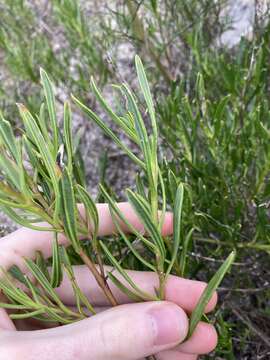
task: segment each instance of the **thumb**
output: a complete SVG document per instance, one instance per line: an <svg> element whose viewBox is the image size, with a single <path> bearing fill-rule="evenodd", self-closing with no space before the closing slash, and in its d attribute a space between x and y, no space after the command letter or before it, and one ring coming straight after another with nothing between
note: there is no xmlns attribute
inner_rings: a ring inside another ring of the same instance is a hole
<svg viewBox="0 0 270 360"><path fill-rule="evenodd" d="M184 311L175 304L167 302L146 302L148 303L131 304L119 306L103 312L91 318L69 325L63 327L50 330L37 331L26 334L21 333L22 338L19 342L21 345L20 354L22 359L27 360L39 358L39 360L71 360L75 359L82 360L87 360L91 359L96 360L133 360L145 357L173 347L184 340L187 334L188 328L188 320ZM16 343L18 347L18 337Z"/></svg>

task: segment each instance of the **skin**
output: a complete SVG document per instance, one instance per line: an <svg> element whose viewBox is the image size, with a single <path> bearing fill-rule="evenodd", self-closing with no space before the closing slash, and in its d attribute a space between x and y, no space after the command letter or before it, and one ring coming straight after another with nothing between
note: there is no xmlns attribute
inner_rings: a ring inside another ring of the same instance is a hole
<svg viewBox="0 0 270 360"><path fill-rule="evenodd" d="M109 284L120 306L111 308L89 271L83 266L76 266L75 272L78 283L91 302L98 310L98 314L85 320L69 325L59 327L47 326L32 320L12 322L6 311L0 308L0 360L61 360L108 360L139 360L156 353L157 360L196 360L200 354L208 353L215 348L217 341L217 335L214 326L200 322L191 338L184 342L188 330L188 315L195 307L206 285L202 282L184 279L174 276L169 277L166 285L165 294L166 301L138 303L133 303L122 293L111 284ZM35 250L41 250L45 257L51 256L53 238L51 232L41 232L22 228L0 240L0 266L8 269L11 265L15 264L25 271L23 257L29 257L34 258ZM152 294L158 281L155 273L130 271L130 275L139 286ZM107 205L103 204L97 204L100 219L99 234L103 236L116 232ZM70 283L66 277L57 291L64 303L71 307L75 306L75 301ZM120 210L137 229L142 230L142 226L128 203L119 203ZM167 213L162 231L164 236L172 233L172 214ZM218 301L215 293L206 308L206 312L212 311ZM67 246L69 241L60 235L60 242ZM123 230L127 231L125 225L120 223Z"/></svg>

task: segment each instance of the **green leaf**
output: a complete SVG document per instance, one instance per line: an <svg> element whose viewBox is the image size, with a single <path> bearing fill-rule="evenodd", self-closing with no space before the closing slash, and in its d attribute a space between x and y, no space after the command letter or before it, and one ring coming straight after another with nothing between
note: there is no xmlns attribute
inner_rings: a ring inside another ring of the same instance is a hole
<svg viewBox="0 0 270 360"><path fill-rule="evenodd" d="M146 162L146 166L150 166L151 162L151 152L150 145L147 133L146 128L136 102L135 98L126 84L123 84L121 88L128 101L130 111L133 116L136 132L139 140L139 144L141 148Z"/></svg>
<svg viewBox="0 0 270 360"><path fill-rule="evenodd" d="M41 293L40 289L30 281L30 279L26 276L28 275L24 275L27 286L30 290L31 292L32 298L36 305L35 307L39 306L40 305Z"/></svg>
<svg viewBox="0 0 270 360"><path fill-rule="evenodd" d="M23 273L17 265L13 265L9 270L8 272L12 275L11 276L23 284L27 286L27 281L26 283L25 277Z"/></svg>
<svg viewBox="0 0 270 360"><path fill-rule="evenodd" d="M213 118L219 123L221 122L224 112L228 103L231 99L231 94L229 94L220 100L216 108Z"/></svg>
<svg viewBox="0 0 270 360"><path fill-rule="evenodd" d="M36 253L36 257L35 261L38 267L40 268L42 272L45 276L49 282L51 282L50 275L48 270L47 263L41 251L37 251Z"/></svg>
<svg viewBox="0 0 270 360"><path fill-rule="evenodd" d="M133 153L125 144L120 141L117 137L103 121L89 108L87 107L79 101L76 97L72 96L72 98L74 101L88 117L92 120L102 129L104 133L114 141L131 159L143 169L145 168L144 163L135 155Z"/></svg>
<svg viewBox="0 0 270 360"><path fill-rule="evenodd" d="M73 268L67 251L62 245L61 250L61 256L64 267L66 271L66 273L71 283L76 300L78 311L85 316L83 311L81 307L81 304L87 308L90 312L90 313L94 314L96 313L93 307L86 296L81 290L77 283L74 273Z"/></svg>
<svg viewBox="0 0 270 360"><path fill-rule="evenodd" d="M64 223L64 229L66 234L71 242L73 247L74 247L75 251L79 251L80 247L80 243L77 234L76 217L78 210L76 205L74 192L72 178L67 168L65 168L63 172L60 184L61 192L61 216Z"/></svg>
<svg viewBox="0 0 270 360"><path fill-rule="evenodd" d="M29 111L22 104L18 104L19 110L23 120L28 136L34 143L38 149L43 161L50 176L55 193L57 199L59 191L58 188L58 184L57 165L43 136L35 120ZM33 152L31 156L34 156Z"/></svg>
<svg viewBox="0 0 270 360"><path fill-rule="evenodd" d="M30 188L28 184L29 177L26 170L25 169L24 165L23 150L23 145L22 138L19 138L17 143L18 147L19 163L18 161L19 173L19 177L21 193L26 197L31 198L32 196L32 194Z"/></svg>
<svg viewBox="0 0 270 360"><path fill-rule="evenodd" d="M186 266L187 252L190 241L192 238L192 236L194 229L193 227L188 233L186 237L183 242L183 245L180 257L179 266L180 270L180 274L178 274L182 277L184 277L185 273Z"/></svg>
<svg viewBox="0 0 270 360"><path fill-rule="evenodd" d="M73 155L73 144L71 126L71 113L70 104L67 102L65 102L64 107L64 138L65 146L67 153L67 166L70 172L72 171Z"/></svg>
<svg viewBox="0 0 270 360"><path fill-rule="evenodd" d="M126 271L122 268L120 264L116 259L111 253L107 246L105 245L103 241L100 241L100 244L104 252L107 256L111 263L117 270L119 273L127 282L133 289L139 297L140 297L144 300L151 300L149 301L157 300L157 298L145 292L138 287L130 277Z"/></svg>
<svg viewBox="0 0 270 360"><path fill-rule="evenodd" d="M0 197L0 204L6 206L6 207L22 209L29 210L29 205L24 203L21 204L21 203L14 202L7 199L3 198Z"/></svg>
<svg viewBox="0 0 270 360"><path fill-rule="evenodd" d="M154 138L155 140L155 144L157 144L157 126L156 122L154 105L149 85L145 72L142 62L139 56L137 54L135 57L135 63L138 77L140 85L142 91L147 105L151 120Z"/></svg>
<svg viewBox="0 0 270 360"><path fill-rule="evenodd" d="M41 82L44 90L46 101L47 106L49 114L50 122L51 127L53 135L54 153L55 157L56 156L58 149L58 129L56 111L55 98L52 84L46 72L41 67L40 72Z"/></svg>
<svg viewBox="0 0 270 360"><path fill-rule="evenodd" d="M20 162L20 155L18 149L16 140L11 126L10 123L3 118L0 111L0 133L2 140L6 147L9 151L13 158L16 162L18 165Z"/></svg>
<svg viewBox="0 0 270 360"><path fill-rule="evenodd" d="M74 176L76 180L77 183L85 187L86 185L86 176L84 162L82 158L81 154L79 150L78 149L75 153L74 158L73 168Z"/></svg>
<svg viewBox="0 0 270 360"><path fill-rule="evenodd" d="M133 115L135 128L139 142L139 144L143 154L145 164L145 168L149 182L150 192L156 195L157 187L158 170L157 159L157 151L155 142L155 138L152 136L148 137L145 125L140 112L137 105L135 97L130 90L126 84L123 84L121 88L128 101L128 107L132 115ZM152 215L155 216L155 214Z"/></svg>
<svg viewBox="0 0 270 360"><path fill-rule="evenodd" d="M171 196L173 200L174 200L176 192L177 192L178 183L177 179L175 175L171 169L169 169L168 174L169 190L171 192Z"/></svg>
<svg viewBox="0 0 270 360"><path fill-rule="evenodd" d="M97 237L98 233L99 221L97 209L95 204L89 193L80 185L76 183L76 190L79 198L78 200L82 202L85 208L85 214L93 229L93 236L94 240Z"/></svg>
<svg viewBox="0 0 270 360"><path fill-rule="evenodd" d="M36 279L41 286L47 293L50 297L59 307L65 311L67 309L66 308L55 291L46 277L42 272L40 268L31 260L29 259L25 259L25 262L28 269L29 269Z"/></svg>
<svg viewBox="0 0 270 360"><path fill-rule="evenodd" d="M120 225L116 218L116 215L114 209L113 209L110 204L109 207L111 214L113 222L116 228L118 233L119 233L126 244L135 257L144 265L151 270L155 272L156 270L155 266L146 261L143 256L140 255L128 238L122 230Z"/></svg>
<svg viewBox="0 0 270 360"><path fill-rule="evenodd" d="M180 245L181 241L181 227L182 209L184 193L184 188L182 183L181 182L178 186L175 197L173 216L173 248L171 260L170 264L167 269L166 276L168 276L175 262Z"/></svg>
<svg viewBox="0 0 270 360"><path fill-rule="evenodd" d="M33 302L31 298L25 292L18 288L16 286L13 278L11 278L7 272L5 270L1 269L2 275L1 273L0 282L0 288L4 293L7 297L18 303L22 305L28 306L31 305L32 307Z"/></svg>
<svg viewBox="0 0 270 360"><path fill-rule="evenodd" d="M8 309L13 310L29 310L33 307L30 306L27 306L18 304L2 303L0 303L0 308Z"/></svg>
<svg viewBox="0 0 270 360"><path fill-rule="evenodd" d="M204 314L205 308L209 301L221 282L226 273L229 269L233 262L235 258L235 253L234 251L230 253L230 254L209 282L203 293L200 298L198 303L196 307L192 313L190 319L188 338L192 335L203 314Z"/></svg>
<svg viewBox="0 0 270 360"><path fill-rule="evenodd" d="M27 217L23 216L26 214L23 215L17 214L17 212L13 210L10 206L6 205L0 200L1 206L1 210L8 216L16 223L25 227L38 231L51 231L54 229L53 228L45 226L43 227L44 226L33 225L32 222L28 221ZM44 219L38 218L34 220L40 222ZM27 205L25 208L25 211L27 211ZM14 204L9 204L12 205Z"/></svg>
<svg viewBox="0 0 270 360"><path fill-rule="evenodd" d="M44 138L47 142L49 144L51 144L51 141L48 129L48 125L46 122L47 117L45 111L45 105L43 102L40 107L40 109L38 118L38 122L42 133Z"/></svg>
<svg viewBox="0 0 270 360"><path fill-rule="evenodd" d="M7 200L11 199L18 202L22 202L23 203L25 199L24 198L21 194L21 193L17 191L7 184L2 181L0 181L0 194L3 199L7 199Z"/></svg>
<svg viewBox="0 0 270 360"><path fill-rule="evenodd" d="M158 228L159 226L159 231L162 232L162 230L164 223L166 212L166 206L167 202L166 191L164 182L162 174L160 169L158 169L158 173L160 186L161 190L162 208L161 215L159 218L159 223ZM157 202L158 204L158 200L157 198Z"/></svg>
<svg viewBox="0 0 270 360"><path fill-rule="evenodd" d="M134 131L132 127L128 126L128 122L123 121L121 117L117 116L115 113L108 104L101 94L96 85L94 81L93 77L91 77L91 87L96 97L100 104L107 113L116 124L123 130L125 134L131 138L133 142L138 143L138 140Z"/></svg>
<svg viewBox="0 0 270 360"><path fill-rule="evenodd" d="M59 246L58 242L57 233L54 234L55 237L53 242L52 261L51 283L52 288L56 288L60 286L63 277L61 260L59 252Z"/></svg>
<svg viewBox="0 0 270 360"><path fill-rule="evenodd" d="M135 182L136 180L136 187L137 191L142 197L146 199L147 197L145 192L145 188L142 178L138 173L136 176Z"/></svg>
<svg viewBox="0 0 270 360"><path fill-rule="evenodd" d="M162 238L158 228L153 221L151 217L151 210L149 205L147 201L139 195L135 193L128 189L127 192L128 199L133 208L141 221L144 227L148 234L155 244L162 258L161 261L163 262L165 258L166 249L165 248L164 242Z"/></svg>
<svg viewBox="0 0 270 360"><path fill-rule="evenodd" d="M112 272L109 272L108 275L109 278L116 287L126 295L128 296L128 298L134 301L138 302L143 300L143 298L136 293L134 292L123 284L122 282L118 280L116 276L114 276Z"/></svg>
<svg viewBox="0 0 270 360"><path fill-rule="evenodd" d="M108 203L110 207L117 215L134 235L136 235L138 239L140 239L142 243L144 243L147 247L149 249L153 252L155 252L156 248L154 244L148 240L142 235L140 231L137 231L135 227L128 221L120 210L117 205L109 195L108 193L102 184L99 185L102 194L104 198Z"/></svg>
<svg viewBox="0 0 270 360"><path fill-rule="evenodd" d="M9 317L13 320L26 319L35 317L36 315L40 315L45 313L45 310L43 309L39 309L31 312L22 313L18 314L10 314Z"/></svg>
<svg viewBox="0 0 270 360"><path fill-rule="evenodd" d="M0 151L0 166L1 172L3 172L8 179L16 189L20 191L21 189L20 177L20 173L18 165L4 154L3 151Z"/></svg>
<svg viewBox="0 0 270 360"><path fill-rule="evenodd" d="M40 171L44 178L46 178L46 176L44 172L45 171L40 168L40 164L39 162L41 158L40 154L38 152L35 148L35 145L28 139L26 135L23 135L22 138L22 143L27 153L28 157L33 169L35 170L37 169Z"/></svg>
<svg viewBox="0 0 270 360"><path fill-rule="evenodd" d="M195 86L196 94L198 98L201 102L205 100L205 88L203 75L200 73L198 73L197 76L196 82Z"/></svg>

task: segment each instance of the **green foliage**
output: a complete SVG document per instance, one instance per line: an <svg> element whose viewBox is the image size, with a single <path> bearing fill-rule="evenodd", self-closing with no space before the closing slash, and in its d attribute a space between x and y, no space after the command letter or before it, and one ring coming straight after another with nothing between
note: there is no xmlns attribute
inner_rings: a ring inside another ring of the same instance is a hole
<svg viewBox="0 0 270 360"><path fill-rule="evenodd" d="M196 308L192 314L190 319L189 336L191 336L194 331L204 312L204 310L206 306L210 300L214 291L216 290L219 285L225 274L233 263L235 257L235 253L233 252L232 252L221 266L213 277L209 282L202 295L196 307Z"/></svg>
<svg viewBox="0 0 270 360"><path fill-rule="evenodd" d="M11 126L3 119L1 135L4 164L12 160L22 172L23 184L14 182L14 177L7 172L5 166L0 169L5 177L1 184L10 191L1 194L1 201L13 211L19 207L23 208L25 213L37 216L27 222L22 214L16 213L20 224L27 226L39 220L48 221L55 236L53 244L51 274L48 269L46 262L39 253L36 262L25 258L26 266L43 291L17 268L9 273L3 270L3 278L0 282L0 287L11 303L1 305L5 307L13 307L22 312L11 315L15 319L33 317L48 321L57 321L63 324L79 320L87 316L82 309L82 303L93 313L95 311L75 282L71 262L68 254L58 242L58 234L64 234L68 239L71 247L94 275L99 285L113 306L117 304L106 280L104 269L104 259L108 259L117 275L109 271L108 277L118 288L133 299L146 301L164 299L164 289L167 277L173 268L180 249L181 239L180 231L184 190L181 182L176 191L174 210L174 234L171 254L161 232L166 206L164 182L159 168L157 148L158 135L154 108L149 86L141 60L136 56L137 72L140 86L148 108L152 126L152 133L148 135L143 118L139 110L135 96L125 84L120 87L127 100L127 110L131 124L118 122L124 132L128 126L127 136L132 130L132 137L142 153L142 170L145 176L145 190L141 192L141 185L137 191L127 190L127 198L144 227L146 234L140 233L131 226L117 208L117 204L101 185L101 190L108 201L114 221L122 239L139 262L157 273L159 280L159 287L156 295L151 295L140 289L122 266L120 260L113 254L105 240L100 241L97 237L98 213L94 203L84 187L78 183L72 171L74 160L72 150L74 146L71 135L70 123L71 115L69 105L65 103L65 116L64 129L65 145L59 143L61 136L56 119L55 99L51 82L44 70L40 71L46 102L45 106L49 116L47 125L39 116L34 117L22 104L18 105L24 128L22 132L31 155L31 171L25 167L22 157L18 157L15 148L20 154L26 152L23 143L14 137ZM209 283L191 317L190 336L204 312L205 307L234 259L232 254L224 263ZM69 310L62 302L54 289L60 286L63 278L64 269L71 281L77 303L77 311ZM118 223L117 216L124 220L137 237L145 249L140 253L124 233ZM86 253L79 238L82 236L90 238L93 233L92 250ZM121 142L100 118L97 124L123 147ZM11 276L24 283L30 291L30 295L12 284ZM96 121L97 116L78 100L74 101L89 115L90 119ZM77 200L81 201L86 211L82 217L77 206ZM158 212L159 204L159 192L164 193L161 197L163 202L161 216ZM149 261L144 258L145 251L150 251L151 255ZM15 149L11 152L8 138L14 143ZM94 253L97 259L99 271L93 263ZM107 109L110 114L115 118L114 111ZM127 155L134 154L128 148Z"/></svg>
<svg viewBox="0 0 270 360"><path fill-rule="evenodd" d="M268 62L265 54L269 54L268 41L269 35L267 31L262 38L251 44L243 39L241 43L241 57L235 58L227 54L226 60L214 50L208 50L212 57L211 67L207 64L198 64L203 68L202 73L198 73L197 78L187 79L174 88L166 100L159 102L158 111L162 133L173 155L173 160L166 166L179 169L176 174L180 180L184 179L190 185L194 210L190 223L202 230L201 237L209 238L210 233L215 234L212 240L217 243L225 241L227 246L235 247L248 246L270 250L269 243L270 239L266 205L269 197L269 188L267 178L269 171L269 155L270 151L268 127L269 111L269 100L265 90L269 81ZM194 81L194 90L188 95L186 86L188 81Z"/></svg>

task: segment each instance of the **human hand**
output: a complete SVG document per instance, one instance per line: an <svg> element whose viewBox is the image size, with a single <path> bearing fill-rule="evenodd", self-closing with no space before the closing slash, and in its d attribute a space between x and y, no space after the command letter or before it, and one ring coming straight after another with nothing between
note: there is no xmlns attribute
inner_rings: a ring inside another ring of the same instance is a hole
<svg viewBox="0 0 270 360"><path fill-rule="evenodd" d="M212 325L200 322L189 340L184 341L188 331L188 314L194 309L206 284L198 281L187 280L171 275L166 283L165 294L166 301L137 303L133 303L111 283L110 287L120 305L111 309L102 292L86 267L82 266L75 266L74 270L78 283L82 290L89 298L99 313L82 321L68 325L48 328L34 320L12 322L4 310L0 308L0 360L65 360L120 360L138 360L154 354L158 360L196 360L198 355L212 351L216 345L217 339L216 331ZM52 252L52 233L35 231L22 228L0 240L0 264L5 270L16 264L26 272L23 257L33 257L38 249L48 258ZM149 272L129 271L130 275L139 287L153 294L158 281L156 274ZM116 231L106 204L97 205L100 220L99 235L106 236ZM71 285L66 277L57 291L64 303L71 307L76 305ZM139 230L143 227L128 203L120 203L119 207L128 220ZM167 212L163 228L163 235L169 235L172 231L172 215ZM217 298L215 294L207 306L206 312L213 310L215 306ZM68 240L59 235L59 242L68 246ZM127 231L125 225L121 224L123 230Z"/></svg>

